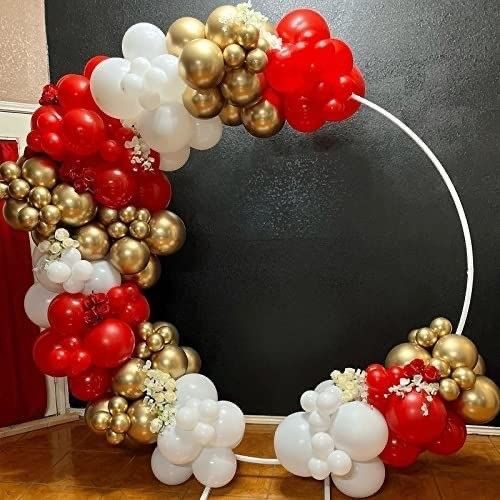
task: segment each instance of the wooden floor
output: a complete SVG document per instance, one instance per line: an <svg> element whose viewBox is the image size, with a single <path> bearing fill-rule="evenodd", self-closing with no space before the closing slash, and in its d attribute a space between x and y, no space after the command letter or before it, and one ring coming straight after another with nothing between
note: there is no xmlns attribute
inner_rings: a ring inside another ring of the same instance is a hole
<svg viewBox="0 0 500 500"><path fill-rule="evenodd" d="M177 487L167 487L157 482L150 471L150 449L130 450L109 447L102 438L93 434L79 421L0 440L0 499L13 498L48 500L97 499L198 499L202 488L194 478ZM405 471L389 470L384 488L374 498L397 500L425 499L465 500L489 500L500 499L500 437L470 436L466 445L460 453L450 457L440 457L425 453L416 465ZM236 478L230 485L215 491L209 498L244 499L322 499L322 482L294 477L278 466L262 466L240 463ZM272 457L273 453L273 426L247 426L247 434L238 449L238 453ZM342 499L347 498L334 489L331 498Z"/></svg>

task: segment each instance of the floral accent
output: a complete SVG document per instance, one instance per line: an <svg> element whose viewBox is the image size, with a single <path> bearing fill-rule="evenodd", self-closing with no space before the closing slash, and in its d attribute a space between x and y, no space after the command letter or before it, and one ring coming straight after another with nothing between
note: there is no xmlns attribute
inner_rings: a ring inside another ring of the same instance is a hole
<svg viewBox="0 0 500 500"><path fill-rule="evenodd" d="M151 171L154 169L153 165L155 162L155 157L150 156L151 150L149 146L136 131L136 134L131 140L124 143L124 148L133 150L133 154L129 162L134 166L138 166L133 168L134 171L138 171L139 168L145 171Z"/></svg>
<svg viewBox="0 0 500 500"><path fill-rule="evenodd" d="M423 376L417 373L412 379L406 378L401 378L399 384L389 387L388 392L385 396L386 398L393 394L398 396L404 398L406 394L411 392L414 390L417 392L427 392L427 401L432 401L432 397L438 393L439 389L439 384L435 382L430 383L424 380Z"/></svg>
<svg viewBox="0 0 500 500"><path fill-rule="evenodd" d="M92 294L86 297L84 301L84 306L85 310L84 319L85 323L89 326L95 325L105 319L110 312L109 301L105 293L99 293L95 294Z"/></svg>
<svg viewBox="0 0 500 500"><path fill-rule="evenodd" d="M426 403L423 403L421 407L421 409L423 416L427 416L429 415L429 411L428 407Z"/></svg>
<svg viewBox="0 0 500 500"><path fill-rule="evenodd" d="M56 85L52 84L48 84L43 87L42 94L39 100L39 105L56 105L59 103L58 96L58 90Z"/></svg>
<svg viewBox="0 0 500 500"><path fill-rule="evenodd" d="M368 394L366 380L366 372L360 369L346 368L343 373L338 370L335 370L330 374L334 385L342 391L342 401L345 403L357 400L365 402L367 401Z"/></svg>
<svg viewBox="0 0 500 500"><path fill-rule="evenodd" d="M268 43L270 48L279 50L283 47L283 42L281 38L274 34L269 32L262 29L261 29L260 33L260 37L262 38Z"/></svg>
<svg viewBox="0 0 500 500"><path fill-rule="evenodd" d="M55 234L48 239L41 242L37 245L37 249L43 254L45 254L44 257L39 260L34 270L39 271L46 270L49 265L54 261L59 260L66 250L79 247L79 242L71 238L68 231L64 228L60 228L55 231Z"/></svg>

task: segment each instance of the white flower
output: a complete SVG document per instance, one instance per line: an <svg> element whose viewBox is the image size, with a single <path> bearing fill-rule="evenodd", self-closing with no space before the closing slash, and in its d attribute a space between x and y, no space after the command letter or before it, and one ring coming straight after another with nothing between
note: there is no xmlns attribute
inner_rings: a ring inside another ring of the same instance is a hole
<svg viewBox="0 0 500 500"><path fill-rule="evenodd" d="M73 242L74 240L68 237L69 238L65 238L62 242L62 246L64 249L68 249L73 247Z"/></svg>
<svg viewBox="0 0 500 500"><path fill-rule="evenodd" d="M49 250L51 254L55 255L60 253L62 249L61 244L57 242L55 242L51 244Z"/></svg>
<svg viewBox="0 0 500 500"><path fill-rule="evenodd" d="M46 253L48 252L51 245L50 241L46 240L43 240L45 241L40 242L37 247L40 252L42 253Z"/></svg>
<svg viewBox="0 0 500 500"><path fill-rule="evenodd" d="M421 407L421 409L423 416L428 416L429 414L428 407L426 403L423 403Z"/></svg>
<svg viewBox="0 0 500 500"><path fill-rule="evenodd" d="M63 228L60 228L56 230L54 235L55 239L61 242L70 237L68 230L67 230Z"/></svg>

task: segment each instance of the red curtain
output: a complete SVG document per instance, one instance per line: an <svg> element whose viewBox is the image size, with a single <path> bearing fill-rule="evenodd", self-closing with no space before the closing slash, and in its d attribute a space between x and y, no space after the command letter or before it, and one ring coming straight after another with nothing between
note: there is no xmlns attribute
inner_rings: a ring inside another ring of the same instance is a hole
<svg viewBox="0 0 500 500"><path fill-rule="evenodd" d="M47 400L45 378L36 368L32 359L32 345L40 332L39 328L31 323L26 316L23 305L26 292L33 283L33 279L30 246L28 233L12 230L0 215L0 360L1 374L0 397L0 427L11 425L43 417L46 409ZM0 140L0 163L7 160L16 160L18 156L18 146L16 140Z"/></svg>

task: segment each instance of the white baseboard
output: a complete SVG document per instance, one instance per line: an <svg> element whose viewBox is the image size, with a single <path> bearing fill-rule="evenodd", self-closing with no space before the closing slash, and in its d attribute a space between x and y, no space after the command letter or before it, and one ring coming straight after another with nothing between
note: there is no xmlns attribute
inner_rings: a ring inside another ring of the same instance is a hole
<svg viewBox="0 0 500 500"><path fill-rule="evenodd" d="M76 413L71 412L61 415L51 416L35 420L2 428L0 428L0 438L12 436L58 425L78 420L81 416Z"/></svg>

